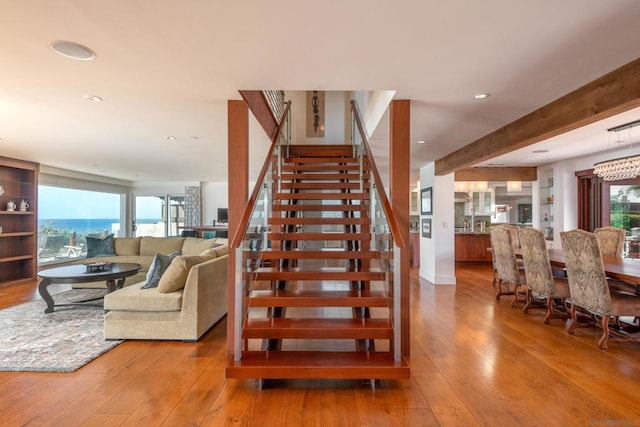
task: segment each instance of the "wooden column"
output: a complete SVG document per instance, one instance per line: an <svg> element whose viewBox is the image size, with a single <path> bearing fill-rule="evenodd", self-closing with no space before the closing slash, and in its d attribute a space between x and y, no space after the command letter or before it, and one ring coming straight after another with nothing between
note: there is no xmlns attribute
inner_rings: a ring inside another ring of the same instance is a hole
<svg viewBox="0 0 640 427"><path fill-rule="evenodd" d="M249 127L248 104L243 100L228 100L228 212L229 239L232 239L240 223L246 207L249 195L249 159L248 155L249 145ZM230 248L228 259L228 304L227 327L227 336L228 354L233 353L234 345L234 333L233 329L235 316L242 313L235 313L235 248Z"/></svg>
<svg viewBox="0 0 640 427"><path fill-rule="evenodd" d="M410 138L410 100L395 100L390 103L390 153L389 157L390 181L390 191L391 205L399 228L406 245L401 251L402 258L400 275L401 281L401 333L402 337L401 348L402 353L407 356L410 354L410 297L409 274L409 222Z"/></svg>

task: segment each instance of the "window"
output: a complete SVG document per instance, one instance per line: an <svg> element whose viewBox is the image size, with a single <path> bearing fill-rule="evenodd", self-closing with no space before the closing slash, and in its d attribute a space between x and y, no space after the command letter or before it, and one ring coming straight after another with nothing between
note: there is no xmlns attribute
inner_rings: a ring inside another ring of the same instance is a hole
<svg viewBox="0 0 640 427"><path fill-rule="evenodd" d="M133 231L135 236L148 236L159 237L176 236L180 235L184 224L184 196L162 195L154 195L150 196L140 195L134 196L135 217Z"/></svg>
<svg viewBox="0 0 640 427"><path fill-rule="evenodd" d="M121 226L121 194L67 188L43 185L38 186L38 243L39 251L38 260L40 264L62 259L84 256L86 252L86 235L107 235L112 233L117 237L124 236L124 231Z"/></svg>

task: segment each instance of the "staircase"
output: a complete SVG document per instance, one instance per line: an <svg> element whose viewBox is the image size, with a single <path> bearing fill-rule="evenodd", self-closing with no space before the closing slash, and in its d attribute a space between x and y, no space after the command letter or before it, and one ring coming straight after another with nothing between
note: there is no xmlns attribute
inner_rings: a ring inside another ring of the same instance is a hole
<svg viewBox="0 0 640 427"><path fill-rule="evenodd" d="M271 196L257 199L267 200L254 215L241 249L235 256L241 259L242 290L235 297L242 300L242 312L236 311L241 323L236 353L226 370L228 378L281 379L298 378L391 379L409 378L409 367L399 353L399 334L394 329L394 308L392 258L388 232L380 225L377 233L371 232L380 208L371 195L371 175L367 161L355 156L351 145L291 145L282 150L272 163L270 183L264 185L264 193Z"/></svg>

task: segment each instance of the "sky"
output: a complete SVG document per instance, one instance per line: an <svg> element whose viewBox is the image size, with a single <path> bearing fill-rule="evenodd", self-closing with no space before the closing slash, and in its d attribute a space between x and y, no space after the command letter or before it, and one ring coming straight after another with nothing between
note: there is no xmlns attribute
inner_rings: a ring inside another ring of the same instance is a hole
<svg viewBox="0 0 640 427"><path fill-rule="evenodd" d="M108 218L120 218L120 194L105 193L39 185L38 193L38 216L42 219L80 218L85 219ZM136 217L141 218L147 218L152 219L161 217L161 200L156 197L137 197L136 202Z"/></svg>

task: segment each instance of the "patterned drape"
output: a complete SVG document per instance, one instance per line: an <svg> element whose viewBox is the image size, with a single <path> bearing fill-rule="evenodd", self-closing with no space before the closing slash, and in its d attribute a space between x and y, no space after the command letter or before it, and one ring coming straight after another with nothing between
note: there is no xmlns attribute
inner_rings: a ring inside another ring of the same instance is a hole
<svg viewBox="0 0 640 427"><path fill-rule="evenodd" d="M201 186L186 186L185 189L184 216L185 214L184 223L184 227L198 226L202 225L202 209Z"/></svg>

